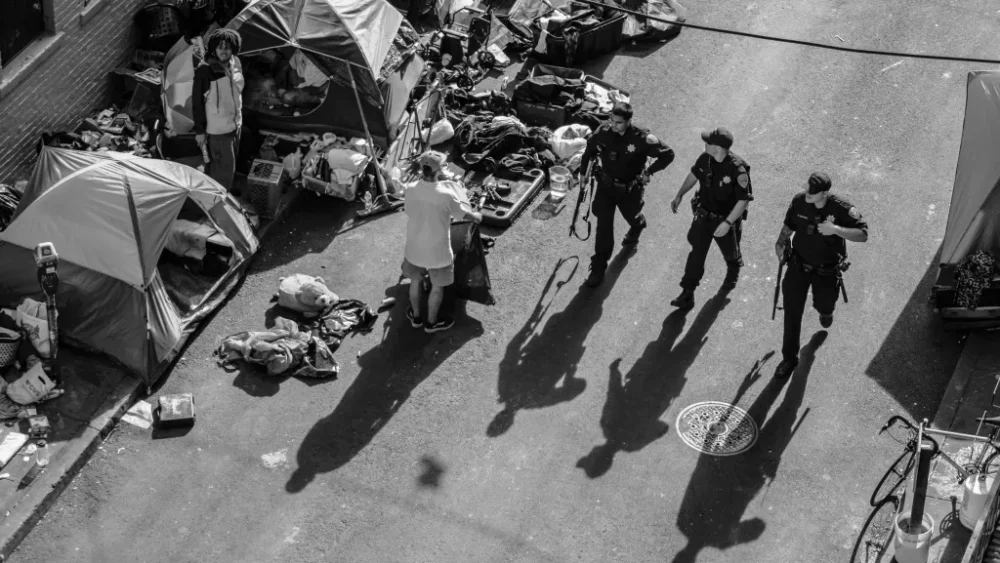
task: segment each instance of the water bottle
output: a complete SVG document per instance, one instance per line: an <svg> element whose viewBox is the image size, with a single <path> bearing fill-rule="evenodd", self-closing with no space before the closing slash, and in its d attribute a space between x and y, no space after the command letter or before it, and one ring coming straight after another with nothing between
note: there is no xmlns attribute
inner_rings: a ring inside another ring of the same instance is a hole
<svg viewBox="0 0 1000 563"><path fill-rule="evenodd" d="M207 149L207 144L201 144L200 147L202 154L204 163L206 163L206 164L210 162L210 158L209 153Z"/></svg>
<svg viewBox="0 0 1000 563"><path fill-rule="evenodd" d="M43 468L47 466L49 462L49 451L45 440L38 440L36 444L37 444L36 455L36 463L39 467Z"/></svg>

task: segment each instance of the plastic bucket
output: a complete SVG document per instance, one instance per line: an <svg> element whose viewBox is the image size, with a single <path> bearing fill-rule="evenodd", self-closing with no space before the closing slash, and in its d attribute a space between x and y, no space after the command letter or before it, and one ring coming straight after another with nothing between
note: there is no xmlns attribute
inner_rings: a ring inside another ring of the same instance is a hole
<svg viewBox="0 0 1000 563"><path fill-rule="evenodd" d="M924 563L928 561L931 534L934 528L934 520L927 512L923 513L922 524L919 530L909 531L910 510L898 514L895 521L894 548L895 561L899 563Z"/></svg>
<svg viewBox="0 0 1000 563"><path fill-rule="evenodd" d="M550 197L554 200L560 200L565 197L569 189L570 177L570 170L563 166L554 166L549 169L550 193Z"/></svg>

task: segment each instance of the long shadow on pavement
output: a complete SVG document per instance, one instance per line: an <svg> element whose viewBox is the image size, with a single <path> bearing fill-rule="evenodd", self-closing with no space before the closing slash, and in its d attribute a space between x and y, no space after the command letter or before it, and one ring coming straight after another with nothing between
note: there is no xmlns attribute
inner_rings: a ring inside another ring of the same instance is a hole
<svg viewBox="0 0 1000 563"><path fill-rule="evenodd" d="M657 339L648 344L643 354L624 378L619 368L621 359L616 359L611 365L607 398L600 421L606 442L596 447L576 464L591 478L601 477L611 468L615 454L620 451L631 452L639 451L667 433L669 425L659 419L683 389L686 382L686 374L707 340L706 335L724 308L731 301L721 292L705 303L683 338L677 342L683 330L688 310L674 310L664 320L661 332Z"/></svg>
<svg viewBox="0 0 1000 563"><path fill-rule="evenodd" d="M295 207L283 224L275 225L273 234L261 246L251 265L249 274L257 274L279 269L308 254L320 254L330 245L334 238L353 228L344 226L357 221L356 213L360 206L335 198L317 196L311 193L307 193L300 196L299 200L294 203ZM323 275L316 272L303 272L315 275Z"/></svg>
<svg viewBox="0 0 1000 563"><path fill-rule="evenodd" d="M787 381L772 378L748 410L749 416L756 422L759 429L758 441L750 451L740 455L721 457L702 454L693 473L680 508L677 521L678 528L688 539L688 544L673 558L673 563L694 563L701 550L706 547L722 550L759 539L767 525L760 517L743 520L743 515L757 494L775 478L782 455L808 411L799 416L798 412L803 402L808 378L817 350L827 338L827 331L817 331L800 352L800 363L788 381L788 388L782 402L766 422L764 421ZM734 404L742 397L748 387L744 381L737 392Z"/></svg>
<svg viewBox="0 0 1000 563"><path fill-rule="evenodd" d="M909 411L912 419L932 418L957 366L962 350L959 334L946 332L928 300L937 277L940 254L940 248L925 273L909 297L907 302L864 373L889 393L901 406Z"/></svg>
<svg viewBox="0 0 1000 563"><path fill-rule="evenodd" d="M581 287L564 309L550 316L542 331L536 334L536 329L547 311L546 296L550 304L555 295L546 295L568 260L559 260L538 303L526 323L509 344L504 358L500 361L498 379L498 402L504 406L487 427L487 436L494 437L502 435L512 427L518 410L545 408L577 398L586 389L586 380L575 377L578 365L586 350L584 343L590 331L602 316L603 304L634 252L635 248L624 248L611 260L602 284L595 288ZM564 281L557 282L555 292L571 279L579 265L574 265Z"/></svg>
<svg viewBox="0 0 1000 563"><path fill-rule="evenodd" d="M297 468L286 484L286 491L294 493L300 492L319 474L334 471L343 466L368 445L407 400L413 390L443 362L468 342L483 335L481 322L468 316L465 310L465 301L457 302L453 314L456 326L446 332L431 335L412 328L405 316L406 306L396 305L386 323L384 337L380 344L359 357L360 371L331 414L317 422L307 434L297 454ZM407 284L399 284L385 292L400 304L408 303Z"/></svg>

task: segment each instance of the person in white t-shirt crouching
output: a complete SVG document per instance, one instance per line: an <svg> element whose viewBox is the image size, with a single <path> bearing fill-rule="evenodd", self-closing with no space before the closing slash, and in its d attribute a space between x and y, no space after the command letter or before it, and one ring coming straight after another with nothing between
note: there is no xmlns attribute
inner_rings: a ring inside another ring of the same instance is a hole
<svg viewBox="0 0 1000 563"><path fill-rule="evenodd" d="M446 165L446 155L436 151L426 151L417 158L422 178L403 184L405 210L407 217L407 236L402 265L402 274L410 280L409 294L410 305L405 314L414 328L422 327L429 333L447 330L454 325L454 319L439 314L445 288L454 282L454 257L451 244L451 218L481 222L482 214L474 211L465 199L464 191L458 183L443 178L442 171ZM431 288L427 298L426 318L422 315L424 294L422 281L425 276L430 279ZM387 181L398 182L392 179L390 173L381 166L380 170Z"/></svg>

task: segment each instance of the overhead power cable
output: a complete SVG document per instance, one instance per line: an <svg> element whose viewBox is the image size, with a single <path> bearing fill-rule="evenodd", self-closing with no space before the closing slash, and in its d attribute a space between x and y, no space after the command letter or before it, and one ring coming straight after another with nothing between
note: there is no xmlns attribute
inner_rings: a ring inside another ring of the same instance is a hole
<svg viewBox="0 0 1000 563"><path fill-rule="evenodd" d="M1000 60L911 53L870 50L814 42L745 32L670 20L645 14L617 6L605 4L591 0L571 0L596 7L608 8L631 15L681 27L686 27L718 33L764 40L853 53L906 58L992 64L1000 64Z"/></svg>

